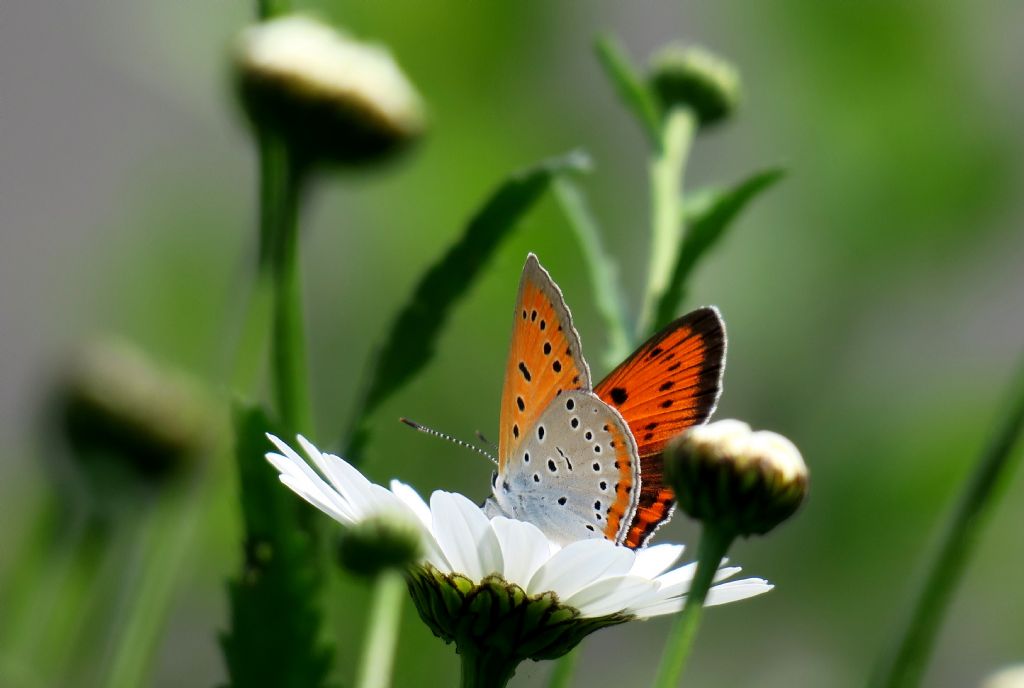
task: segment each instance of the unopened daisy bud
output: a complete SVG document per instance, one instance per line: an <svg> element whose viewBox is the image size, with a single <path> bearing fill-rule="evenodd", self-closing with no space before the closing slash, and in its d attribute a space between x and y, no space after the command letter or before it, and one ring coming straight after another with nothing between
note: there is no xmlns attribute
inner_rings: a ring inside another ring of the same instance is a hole
<svg viewBox="0 0 1024 688"><path fill-rule="evenodd" d="M288 15L264 22L243 30L238 46L236 66L243 104L252 120L279 132L305 159L346 164L377 160L403 147L420 136L425 127L424 109L420 97L385 47L358 41L320 21L301 15Z"/></svg>
<svg viewBox="0 0 1024 688"><path fill-rule="evenodd" d="M666 471L681 508L693 518L738 535L765 534L792 515L804 500L808 485L808 471L798 449L785 437L769 431L752 432L747 424L733 419L690 428L673 441L665 455Z"/></svg>
<svg viewBox="0 0 1024 688"><path fill-rule="evenodd" d="M157 478L178 472L215 439L215 408L196 382L182 373L160 367L135 348L123 342L99 341L89 345L75 357L57 391L58 414L70 446L89 470L98 469L105 475L111 466L95 466L99 461L109 465L112 460L132 473Z"/></svg>
<svg viewBox="0 0 1024 688"><path fill-rule="evenodd" d="M740 84L738 74L731 64L700 47L684 47L677 45L669 45L653 56L649 71L650 84L664 110L679 106L691 108L696 114L701 125L705 126L727 119L736 109L739 99Z"/></svg>
<svg viewBox="0 0 1024 688"><path fill-rule="evenodd" d="M339 542L338 553L340 563L352 573L371 577L389 569L402 569L418 561L421 555L422 534L419 527L408 519L386 514L381 514L361 521L343 531Z"/></svg>

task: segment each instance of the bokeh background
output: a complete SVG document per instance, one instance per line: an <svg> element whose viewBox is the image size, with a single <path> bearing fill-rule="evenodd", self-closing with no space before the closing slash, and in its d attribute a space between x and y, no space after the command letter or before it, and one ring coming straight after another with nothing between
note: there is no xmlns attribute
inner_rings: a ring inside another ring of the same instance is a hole
<svg viewBox="0 0 1024 688"><path fill-rule="evenodd" d="M673 38L701 43L734 60L744 77L744 108L731 124L699 138L688 172L689 187L735 181L756 168L782 163L790 176L754 204L697 276L689 305L719 304L731 334L725 392L718 414L782 432L801 446L812 472L812 496L802 513L770 537L738 543L731 558L778 587L766 597L709 612L689 675L694 686L861 686L886 636L900 617L942 517L995 423L1024 340L1024 143L1020 45L1024 45L1024 5L1013 1L832 3L792 0L770 3L671 2L365 3L324 0L307 5L359 34L387 42L430 104L431 135L413 155L382 170L326 178L308 201L303 247L318 441L331 446L346 427L360 370L425 267L457 237L466 218L508 171L577 146L590 150L597 167L585 183L635 309L648 252L645 143L596 66L591 41L599 30L617 33L638 62ZM223 380L231 355L255 239L254 152L228 88L228 45L254 11L248 3L12 0L0 8L0 500L0 571L10 569L36 504L49 489L39 419L46 391L67 351L94 333L120 333L161 359L212 380ZM494 433L511 306L525 252L535 250L563 288L595 370L605 341L578 249L550 198L531 215L453 314L432 365L379 412L365 468L377 481L399 475L424 493L439 487L484 496L491 468L477 457L408 431L394 421L401 414L458 434ZM943 630L926 686L971 686L1002 664L1024 659L1024 598L1018 590L1024 562L1024 477L1017 472L983 539ZM226 478L205 494L202 515L153 673L153 686L214 685L226 677L216 638L226 626L225 579L237 569L239 525L233 484ZM603 630L583 645L576 685L643 685L652 679L667 619ZM395 685L452 685L458 658L421 625L408 603ZM362 635L366 588L340 576L330 591L342 680L350 682ZM551 667L527 663L514 685L538 685ZM659 537L692 541L693 529L679 516Z"/></svg>

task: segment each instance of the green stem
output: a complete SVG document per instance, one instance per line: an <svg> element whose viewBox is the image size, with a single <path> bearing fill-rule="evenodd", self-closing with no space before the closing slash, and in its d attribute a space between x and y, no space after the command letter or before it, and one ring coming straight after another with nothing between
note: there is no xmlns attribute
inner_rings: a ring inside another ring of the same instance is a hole
<svg viewBox="0 0 1024 688"><path fill-rule="evenodd" d="M311 433L312 427L304 330L299 245L298 209L303 177L300 165L281 140L275 138L262 149L264 160L261 172L265 179L261 195L261 241L269 248L274 294L272 334L272 369L275 403L280 419L289 432Z"/></svg>
<svg viewBox="0 0 1024 688"><path fill-rule="evenodd" d="M13 565L5 572L0 592L0 607L6 611L0 616L0 647L4 648L2 655L9 655L17 642L26 636L26 629L34 617L33 608L41 582L51 572L58 553L65 545L69 529L67 525L73 516L61 498L50 490L46 490L34 504L34 515L24 520L29 524L11 560Z"/></svg>
<svg viewBox="0 0 1024 688"><path fill-rule="evenodd" d="M51 620L63 613L57 603L61 595L74 576L76 565L88 544L87 518L60 509L67 523L56 532L49 552L40 560L36 578L26 582L28 587L17 593L24 596L6 619L9 624L4 633L4 653L10 656L14 662L23 661L33 663L45 659L38 656L38 650L47 632Z"/></svg>
<svg viewBox="0 0 1024 688"><path fill-rule="evenodd" d="M682 186L686 161L696 131L697 119L691 109L676 106L666 114L661 131L662 146L652 154L649 169L651 188L651 249L647 282L637 331L639 338L643 339L648 335L654 321L656 307L669 286L673 270L682 240Z"/></svg>
<svg viewBox="0 0 1024 688"><path fill-rule="evenodd" d="M1000 407L1007 410L1007 415L980 457L976 467L953 513L935 558L914 606L903 625L894 652L876 673L872 685L887 688L903 688L917 686L920 682L946 611L982 531L1006 484L1020 452L1014 454L1013 450L1024 434L1024 364L1022 364L1009 403Z"/></svg>
<svg viewBox="0 0 1024 688"><path fill-rule="evenodd" d="M549 688L569 688L576 665L578 661L580 650L577 648L565 655L557 661L549 682Z"/></svg>
<svg viewBox="0 0 1024 688"><path fill-rule="evenodd" d="M466 648L459 648L459 654L461 658L461 688L505 688L515 673L518 664L510 659L507 655L498 651L490 650L481 652Z"/></svg>
<svg viewBox="0 0 1024 688"><path fill-rule="evenodd" d="M245 298L244 313L237 336L237 341L231 349L231 389L248 397L256 397L256 389L265 365L267 337L272 310L273 298L273 280L269 270L261 266Z"/></svg>
<svg viewBox="0 0 1024 688"><path fill-rule="evenodd" d="M611 367L624 359L632 351L631 340L617 270L605 250L594 218L578 185L563 176L557 176L553 183L554 193L564 212L583 252L585 261L589 269L591 284L599 311L604 321L608 340L606 363Z"/></svg>
<svg viewBox="0 0 1024 688"><path fill-rule="evenodd" d="M107 518L93 513L86 517L82 539L77 543L67 576L54 602L54 607L61 612L48 617L47 626L36 650L36 655L43 660L36 669L46 684L56 685L69 678L68 665L80 646L91 634L86 632L94 621L96 608L105 598L96 592L104 570L117 551L112 542L112 525Z"/></svg>
<svg viewBox="0 0 1024 688"><path fill-rule="evenodd" d="M697 569L683 609L675 618L667 640L657 677L654 683L655 688L676 688L684 670L702 615L704 602L722 560L735 536L730 532L706 525L703 531L699 547Z"/></svg>
<svg viewBox="0 0 1024 688"><path fill-rule="evenodd" d="M164 495L145 517L145 521L136 536L136 550L133 568L137 574L130 580L124 607L128 612L115 629L114 655L102 684L108 688L128 688L147 684L147 676L156 645L170 609L176 585L188 547L192 540L200 509L195 502L200 498L196 489L186 489L183 494Z"/></svg>
<svg viewBox="0 0 1024 688"><path fill-rule="evenodd" d="M275 293L274 260L286 164L284 147L279 137L263 128L256 132L259 170L258 179L259 216L258 229L258 258L254 280L248 287L239 331L231 353L231 380L232 389L246 395L254 395L264 363Z"/></svg>
<svg viewBox="0 0 1024 688"><path fill-rule="evenodd" d="M406 587L403 576L399 571L389 570L380 574L375 580L371 610L370 626L359 667L356 684L356 688L387 688L391 683L395 651L397 644L402 608Z"/></svg>

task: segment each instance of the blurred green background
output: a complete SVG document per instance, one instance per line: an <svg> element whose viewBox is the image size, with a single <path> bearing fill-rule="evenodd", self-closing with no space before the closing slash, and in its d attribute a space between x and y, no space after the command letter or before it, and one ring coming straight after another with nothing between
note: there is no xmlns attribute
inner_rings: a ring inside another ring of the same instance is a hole
<svg viewBox="0 0 1024 688"><path fill-rule="evenodd" d="M797 518L768 538L738 543L732 561L778 585L769 596L709 612L689 674L693 686L862 686L882 642L902 613L943 514L995 422L1024 339L1024 144L1020 46L1024 43L1024 5L1014 2L675 2L363 3L324 0L307 5L359 34L388 43L431 107L431 135L412 156L372 173L324 179L306 205L304 259L318 443L332 446L345 427L365 360L424 269L456 238L470 213L509 171L578 146L590 150L597 167L585 183L635 310L648 251L645 143L602 76L591 49L596 32L612 30L639 62L673 38L703 44L736 62L744 79L744 105L735 121L700 137L688 170L689 187L736 181L754 168L783 163L791 174L754 204L697 276L688 306L717 303L729 324L729 360L719 418L736 417L794 438L812 470L812 498ZM228 88L228 45L254 11L247 3L16 2L4 6L0 23L0 487L0 571L9 570L47 479L38 415L59 361L83 337L118 332L165 360L213 380L225 378L256 238L254 152ZM364 468L378 482L398 475L424 494L439 487L484 497L491 468L478 457L410 432L395 421L401 414L462 436L494 434L512 302L525 253L535 250L564 290L597 377L604 338L578 248L550 197L536 209L453 314L432 365L379 412ZM1017 472L977 552L940 638L926 686L972 686L997 666L1024 659L1024 598L1017 589L1024 564L1024 477ZM234 486L220 476L201 508L201 523L153 672L154 686L213 685L225 680L216 637L226 626L225 578L237 570L239 529ZM584 644L575 685L644 685L652 678L668 619L603 630ZM407 603L395 685L452 685L458 658L421 624ZM341 678L349 684L362 635L364 585L338 578L331 592ZM678 516L658 539L692 541L693 528ZM513 685L537 685L551 666L526 664Z"/></svg>

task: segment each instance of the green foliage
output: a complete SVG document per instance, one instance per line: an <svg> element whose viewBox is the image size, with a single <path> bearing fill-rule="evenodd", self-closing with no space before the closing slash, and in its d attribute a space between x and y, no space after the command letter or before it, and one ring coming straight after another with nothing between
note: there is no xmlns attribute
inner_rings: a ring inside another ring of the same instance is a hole
<svg viewBox="0 0 1024 688"><path fill-rule="evenodd" d="M597 307L604 322L608 339L605 360L605 364L610 368L625 358L631 351L631 339L617 265L611 259L604 248L596 221L579 186L568 177L562 177L555 181L555 194L580 245L583 257L588 269Z"/></svg>
<svg viewBox="0 0 1024 688"><path fill-rule="evenodd" d="M913 688L920 684L954 595L981 537L1021 458L1019 446L1024 438L1024 359L1013 379L1009 400L1001 407L999 424L991 435L969 478L964 484L941 541L919 590L912 610L900 629L899 635L883 658L870 685L880 688Z"/></svg>
<svg viewBox="0 0 1024 688"><path fill-rule="evenodd" d="M240 495L245 533L243 569L238 577L229 583L230 627L221 640L229 678L228 685L234 688L265 686L314 688L327 685L332 653L320 640L322 617L318 604L322 579L314 538L303 524L300 509L305 506L279 483L276 472L261 458L269 446L264 433L272 427L265 413L259 407L238 405L235 411L236 460L239 471Z"/></svg>
<svg viewBox="0 0 1024 688"><path fill-rule="evenodd" d="M585 169L590 162L582 152L573 152L566 155L546 160L513 175L503 183L470 220L463 235L419 280L409 301L397 316L383 344L373 356L362 401L357 407L346 452L349 461L357 462L370 435L368 419L379 406L426 366L433 355L436 341L452 309L482 273L492 255L517 225L519 220L537 201L556 177L565 172Z"/></svg>
<svg viewBox="0 0 1024 688"><path fill-rule="evenodd" d="M661 130L659 110L653 95L645 81L638 75L616 39L608 34L599 38L595 45L595 50L600 62L623 104L636 118L654 149L661 149Z"/></svg>
<svg viewBox="0 0 1024 688"><path fill-rule="evenodd" d="M773 185L783 177L784 171L780 168L772 168L755 173L730 189L709 191L689 197L684 206L684 221L689 225L674 268L668 288L658 303L654 329L659 329L675 318L684 298L688 280L699 263L722 238L743 209L762 192Z"/></svg>

